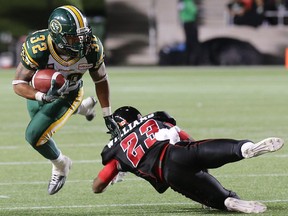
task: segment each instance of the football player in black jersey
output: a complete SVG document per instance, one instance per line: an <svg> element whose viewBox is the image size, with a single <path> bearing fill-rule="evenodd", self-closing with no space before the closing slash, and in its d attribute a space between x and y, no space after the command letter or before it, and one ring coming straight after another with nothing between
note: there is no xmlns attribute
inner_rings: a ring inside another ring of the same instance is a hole
<svg viewBox="0 0 288 216"><path fill-rule="evenodd" d="M85 17L79 9L71 5L67 5L56 8L51 14L48 21L48 29L39 30L28 35L22 46L21 61L17 67L15 77L12 83L15 93L22 97L26 98L28 110L31 120L26 129L25 138L30 145L44 157L52 162L52 175L48 187L48 193L51 195L57 193L63 186L70 169L72 162L67 156L63 155L52 137L53 134L67 122L71 115L77 113L85 116L87 120L92 120L95 114L94 107L97 100L93 97L89 97L83 100L84 93L82 77L88 70L92 80L95 84L95 91L102 109L105 123L113 136L120 135L120 131L116 123L112 117L108 77L105 67L104 60L104 49L100 40L92 32L86 21ZM31 81L34 75L37 70L47 68L54 69L62 74L67 80L63 88L59 89L55 88L52 79L50 89L47 93L38 91L31 86Z"/></svg>
<svg viewBox="0 0 288 216"><path fill-rule="evenodd" d="M220 167L226 164L258 156L270 152L276 151L282 147L284 142L281 138L271 137L254 144L251 140L218 139L194 140L186 133L177 126L175 119L165 112L161 111L142 116L136 108L125 106L116 110L113 114L114 119L120 125L122 139L115 138L108 143L104 148L101 154L104 167L98 174L94 181L92 186L94 193L102 193L119 172L130 172L146 180L160 193L165 192L169 187L174 190L195 201L212 208L228 211L237 211L247 213L260 213L266 211L266 206L258 201L247 201L240 199L236 193L223 187L217 179L204 170Z"/></svg>

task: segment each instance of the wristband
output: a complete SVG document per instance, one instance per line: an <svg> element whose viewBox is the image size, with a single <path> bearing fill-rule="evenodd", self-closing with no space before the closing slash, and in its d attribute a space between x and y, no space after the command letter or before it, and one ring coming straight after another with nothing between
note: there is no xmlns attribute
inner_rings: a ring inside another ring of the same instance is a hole
<svg viewBox="0 0 288 216"><path fill-rule="evenodd" d="M41 101L42 102L43 101L43 97L45 94L41 92L38 91L37 93L36 91L35 98L37 101Z"/></svg>
<svg viewBox="0 0 288 216"><path fill-rule="evenodd" d="M109 107L106 107L102 108L103 117L110 116L112 113L110 105Z"/></svg>
<svg viewBox="0 0 288 216"><path fill-rule="evenodd" d="M12 85L15 85L23 83L28 84L28 82L23 80L13 80L12 83Z"/></svg>

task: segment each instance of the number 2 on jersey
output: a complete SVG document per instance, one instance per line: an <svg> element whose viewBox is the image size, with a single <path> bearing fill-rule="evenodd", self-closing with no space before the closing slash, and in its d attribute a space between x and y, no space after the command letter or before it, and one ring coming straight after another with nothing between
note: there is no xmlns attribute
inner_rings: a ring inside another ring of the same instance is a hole
<svg viewBox="0 0 288 216"><path fill-rule="evenodd" d="M148 149L156 142L155 135L156 132L159 131L159 127L156 121L152 119L150 119L141 126L140 125L139 131L141 136L145 134L147 138L143 141L141 137L138 137L137 133L135 132L134 132L130 134L121 141L120 145L123 151L126 152L126 155L128 159L132 164L136 168L138 164L145 153L145 149ZM139 144L139 140L140 138L140 142ZM145 144L145 148L143 148L144 146Z"/></svg>

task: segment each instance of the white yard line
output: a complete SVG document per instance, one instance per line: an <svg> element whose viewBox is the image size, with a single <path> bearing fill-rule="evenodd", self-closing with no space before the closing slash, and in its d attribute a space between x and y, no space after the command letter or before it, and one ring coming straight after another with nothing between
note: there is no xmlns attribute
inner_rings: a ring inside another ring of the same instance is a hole
<svg viewBox="0 0 288 216"><path fill-rule="evenodd" d="M51 209L61 209L80 208L98 208L117 207L127 207L140 206L138 207L145 206L158 206L184 205L200 205L197 203L193 202L169 203L171 202L167 203L142 203L122 204L113 204L93 205L78 205L58 206L36 206L16 207L8 207L0 208L0 212L2 210L24 210ZM288 201L288 200L260 200L261 202L268 203L287 203Z"/></svg>
<svg viewBox="0 0 288 216"><path fill-rule="evenodd" d="M288 173L284 174L280 173L277 174L275 173L273 174L246 174L240 175L242 174L232 175L213 175L217 178L237 178L241 177L244 178L248 177L252 178L259 177L276 177L274 178L283 177L288 177ZM0 182L0 186L19 185L37 185L42 184L46 185L47 183L47 181L33 181L29 182L25 181L21 181L17 182ZM131 173L131 177L126 176L125 181L143 181L145 180L138 177L136 177L132 174ZM90 180L67 180L66 183L70 183L71 184L76 183L78 184L82 182L84 183L87 182L91 182L94 180L92 179Z"/></svg>
<svg viewBox="0 0 288 216"><path fill-rule="evenodd" d="M43 164L47 164L51 162L47 161L43 160L44 161L21 161L17 162L13 161L9 162L0 162L0 166L19 165L28 165ZM77 164L90 163L101 163L101 159L97 159L95 160L73 160L73 163ZM288 156L288 154L275 154L273 155L267 155L261 157L263 158L287 158Z"/></svg>
<svg viewBox="0 0 288 216"><path fill-rule="evenodd" d="M108 144L106 143L101 143L103 144L98 143L94 142L96 143L91 143L77 144L79 143L72 144L74 143L70 144L62 144L61 142L61 147L78 147L76 148L83 147L97 147L102 146L103 148L105 144ZM21 148L26 148L30 146L27 144L23 144L23 145L7 146L0 146L0 150L3 149L9 150L9 149L13 150Z"/></svg>
<svg viewBox="0 0 288 216"><path fill-rule="evenodd" d="M36 162L30 161L15 162L11 161L13 162L0 162L0 166L18 165L29 165L46 164L51 164L51 162L49 161L34 161ZM97 163L101 163L101 162L100 158L99 160L83 160L73 161L73 163L78 164Z"/></svg>
<svg viewBox="0 0 288 216"><path fill-rule="evenodd" d="M148 206L173 205L193 205L197 204L192 202L189 202L185 203L148 203L122 204L112 204L94 205L84 205L58 206L36 206L18 207L8 207L0 208L0 212L2 210L26 210L45 209L57 209L82 208L98 208L117 207L121 207L140 206Z"/></svg>

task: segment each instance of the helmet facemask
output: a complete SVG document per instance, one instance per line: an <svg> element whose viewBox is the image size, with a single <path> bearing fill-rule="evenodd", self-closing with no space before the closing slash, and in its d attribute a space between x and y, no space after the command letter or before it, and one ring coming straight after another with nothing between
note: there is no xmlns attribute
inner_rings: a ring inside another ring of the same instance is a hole
<svg viewBox="0 0 288 216"><path fill-rule="evenodd" d="M77 35L67 34L63 34L61 38L62 43L56 45L61 49L64 49L67 54L73 57L79 57L81 58L85 56L88 52L89 51L91 42L92 34L91 28L85 27L86 28L78 29L77 30Z"/></svg>

